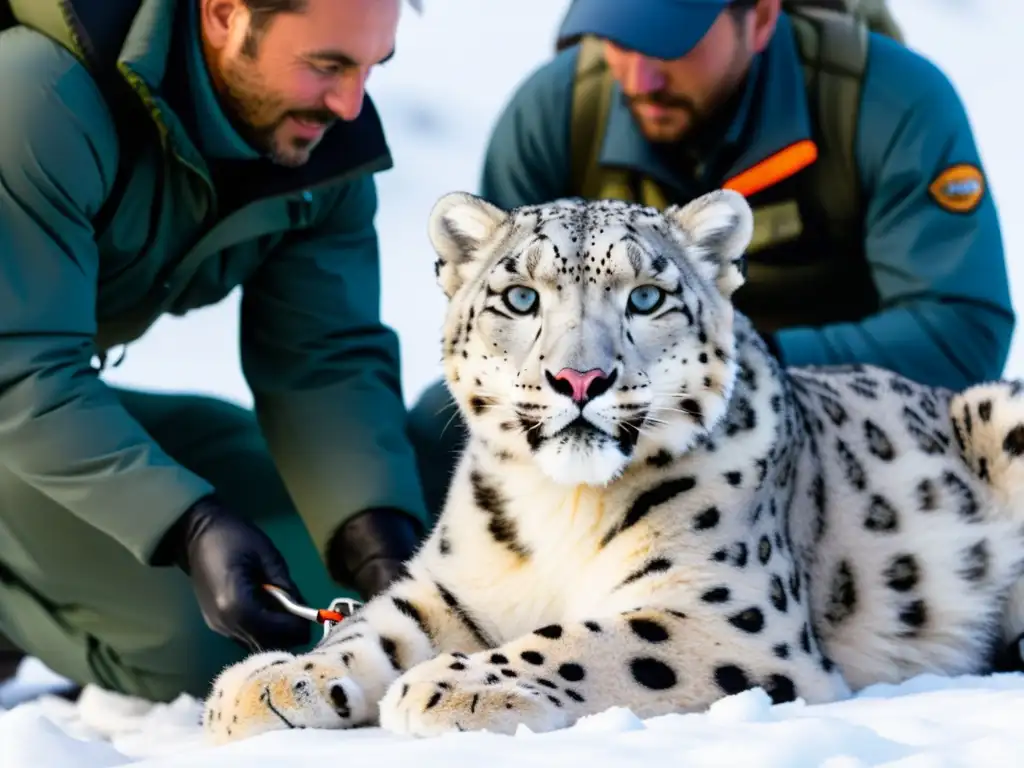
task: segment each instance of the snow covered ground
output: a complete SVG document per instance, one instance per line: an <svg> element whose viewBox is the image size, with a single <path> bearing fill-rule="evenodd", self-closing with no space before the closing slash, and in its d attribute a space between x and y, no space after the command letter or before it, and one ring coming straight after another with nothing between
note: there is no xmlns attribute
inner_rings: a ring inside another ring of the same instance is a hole
<svg viewBox="0 0 1024 768"><path fill-rule="evenodd" d="M186 698L157 708L88 689L77 707L49 697L16 706L29 692L55 684L47 670L30 660L20 679L0 690L0 707L14 707L0 717L0 764L5 768L106 768L128 764L149 768L179 766L241 768L326 761L338 765L415 765L457 767L486 760L490 767L586 764L593 766L650 765L858 768L881 765L914 768L1019 765L1020 725L1024 716L1024 675L948 680L923 677L899 687L877 686L846 702L812 708L794 704L772 708L759 690L728 698L704 713L639 721L627 711L615 710L590 718L562 733L508 737L471 733L418 743L394 739L378 731L280 733L215 750L201 744L196 727L198 704ZM433 281L431 253L425 235L425 216L438 196L454 189L474 190L488 127L514 84L548 54L566 0L428 0L424 17L406 14L396 59L375 75L370 88L387 125L397 167L380 178L384 292L383 315L402 336L405 392L410 401L438 375L437 337L443 304ZM1002 213L1015 295L1024 295L1024 195L1013 186L1024 176L1024 151L1020 150L1014 103L1023 68L1014 52L1024 25L1024 5L1008 0L889 0L913 46L932 57L949 74L967 104ZM131 347L123 364L107 377L113 383L151 388L209 392L249 404L237 357L237 296L185 319L163 320L142 342ZM1008 373L1024 375L1024 338L1015 338Z"/></svg>

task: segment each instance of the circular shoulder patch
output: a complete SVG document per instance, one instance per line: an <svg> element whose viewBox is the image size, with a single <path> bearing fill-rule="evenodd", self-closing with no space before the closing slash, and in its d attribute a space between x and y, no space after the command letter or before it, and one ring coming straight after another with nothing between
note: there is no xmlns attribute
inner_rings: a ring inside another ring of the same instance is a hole
<svg viewBox="0 0 1024 768"><path fill-rule="evenodd" d="M985 188L984 175L978 167L971 164L964 163L951 166L943 170L929 186L928 191L937 204L945 210L956 213L968 213L976 209L984 196Z"/></svg>

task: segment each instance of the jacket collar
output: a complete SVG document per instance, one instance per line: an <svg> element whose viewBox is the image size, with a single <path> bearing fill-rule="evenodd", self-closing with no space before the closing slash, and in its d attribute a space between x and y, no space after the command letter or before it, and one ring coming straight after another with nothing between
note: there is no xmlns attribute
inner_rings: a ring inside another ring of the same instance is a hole
<svg viewBox="0 0 1024 768"><path fill-rule="evenodd" d="M703 159L708 173L701 179L686 178L667 165L641 133L622 99L621 87L614 81L610 107L599 157L601 166L625 168L646 176L675 191L676 195L687 198L711 188L720 187L729 179L794 143L812 136L802 66L790 22L786 14L781 14L772 41L764 52L755 57L733 116L722 138ZM723 156L735 157L722 168L716 160Z"/></svg>

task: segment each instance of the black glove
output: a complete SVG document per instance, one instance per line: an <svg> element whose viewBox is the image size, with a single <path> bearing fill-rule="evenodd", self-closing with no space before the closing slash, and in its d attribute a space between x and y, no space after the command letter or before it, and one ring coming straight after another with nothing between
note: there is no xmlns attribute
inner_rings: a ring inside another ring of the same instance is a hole
<svg viewBox="0 0 1024 768"><path fill-rule="evenodd" d="M155 565L176 565L189 575L204 619L212 630L230 638L253 651L287 649L306 644L310 638L310 622L284 611L261 586L269 583L281 588L297 601L302 602L302 598L290 575L282 556L266 534L250 522L232 513L211 495L194 504L166 534L153 561Z"/></svg>
<svg viewBox="0 0 1024 768"><path fill-rule="evenodd" d="M326 558L330 575L337 583L354 588L367 600L385 590L404 570L403 565L414 553L423 536L422 528L413 516L398 510L381 508L369 510L352 517L336 531L329 543Z"/></svg>

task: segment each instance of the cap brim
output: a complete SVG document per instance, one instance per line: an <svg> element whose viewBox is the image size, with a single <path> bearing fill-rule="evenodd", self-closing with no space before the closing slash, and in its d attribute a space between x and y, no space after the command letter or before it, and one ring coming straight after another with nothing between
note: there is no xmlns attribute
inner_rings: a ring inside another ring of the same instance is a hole
<svg viewBox="0 0 1024 768"><path fill-rule="evenodd" d="M559 39L573 38L588 35L606 39L619 46L655 58L670 60L679 58L689 53L705 35L726 6L722 0L696 0L690 3L673 0L574 0L562 23L559 33Z"/></svg>

